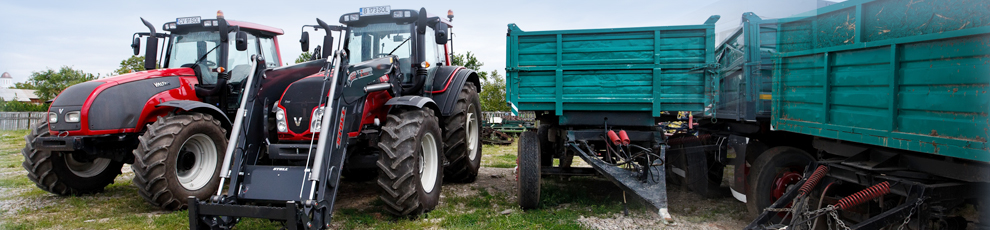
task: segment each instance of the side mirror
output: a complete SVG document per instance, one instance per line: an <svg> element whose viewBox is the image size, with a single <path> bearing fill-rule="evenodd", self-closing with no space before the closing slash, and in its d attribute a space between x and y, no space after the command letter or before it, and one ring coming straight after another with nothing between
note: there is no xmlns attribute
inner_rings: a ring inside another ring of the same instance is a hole
<svg viewBox="0 0 990 230"><path fill-rule="evenodd" d="M426 29L428 20L427 15L425 8L421 8L419 13L418 15L419 17L416 24L416 30L418 34L425 34Z"/></svg>
<svg viewBox="0 0 990 230"><path fill-rule="evenodd" d="M240 31L237 27L235 39L235 44L237 51L244 51L248 49L247 45L248 41L247 40L247 36L246 32L242 31Z"/></svg>
<svg viewBox="0 0 990 230"><path fill-rule="evenodd" d="M145 49L146 50L145 65L145 69L148 70L156 69L157 65L156 63L157 53L158 46L157 37L153 36L148 36Z"/></svg>
<svg viewBox="0 0 990 230"><path fill-rule="evenodd" d="M308 52L309 50L309 36L308 32L304 31L303 30L301 38L299 41L301 44L301 48L303 52Z"/></svg>
<svg viewBox="0 0 990 230"><path fill-rule="evenodd" d="M438 22L435 27L436 28L435 32L435 36L436 44L446 44L448 41L448 33L449 35L448 27L445 23L441 22Z"/></svg>
<svg viewBox="0 0 990 230"><path fill-rule="evenodd" d="M133 53L135 56L139 54L140 48L140 37L134 37L132 41L131 48L133 49Z"/></svg>

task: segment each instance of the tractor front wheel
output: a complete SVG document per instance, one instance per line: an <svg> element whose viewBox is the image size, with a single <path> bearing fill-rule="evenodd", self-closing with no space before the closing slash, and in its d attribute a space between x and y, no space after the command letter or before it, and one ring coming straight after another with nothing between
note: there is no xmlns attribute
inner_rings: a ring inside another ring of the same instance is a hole
<svg viewBox="0 0 990 230"><path fill-rule="evenodd" d="M147 131L140 137L138 148L134 150L135 162L131 166L135 174L133 182L138 188L139 194L147 201L166 210L179 210L187 207L186 198L192 196L204 200L216 192L219 186L219 174L227 142L225 131L221 126L219 121L206 114L192 113L192 114L161 117L155 123L147 125Z"/></svg>
<svg viewBox="0 0 990 230"><path fill-rule="evenodd" d="M378 145L382 151L377 162L379 170L377 183L381 189L379 198L385 203L385 210L396 216L416 216L434 209L439 204L443 171L441 150L443 146L440 129L436 118L431 109L424 108L400 111L388 115L386 123L382 129L381 140Z"/></svg>
<svg viewBox="0 0 990 230"><path fill-rule="evenodd" d="M444 119L444 143L446 147L445 155L450 163L444 170L444 179L451 182L456 182L469 183L475 181L479 171L482 152L482 145L480 135L481 131L481 116L480 101L476 87L472 82L467 82L458 94L454 107L454 114Z"/></svg>
<svg viewBox="0 0 990 230"><path fill-rule="evenodd" d="M30 134L25 136L26 145L21 152L25 159L22 165L28 172L28 178L34 182L42 190L59 195L76 195L100 192L108 185L113 183L115 177L121 173L122 162L118 162L105 158L99 158L90 160L77 158L74 153L56 153L35 149L31 144L39 137L45 137L50 135L48 131L48 122L43 122L34 126Z"/></svg>

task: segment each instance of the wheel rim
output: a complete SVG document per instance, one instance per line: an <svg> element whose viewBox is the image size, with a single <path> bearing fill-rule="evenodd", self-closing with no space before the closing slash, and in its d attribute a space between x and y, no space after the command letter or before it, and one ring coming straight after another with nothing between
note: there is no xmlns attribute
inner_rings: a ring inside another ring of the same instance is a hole
<svg viewBox="0 0 990 230"><path fill-rule="evenodd" d="M780 199L790 186L795 185L800 181L802 176L798 173L793 171L784 171L774 178L773 185L771 192L771 202L775 202ZM778 212L777 216L782 217L780 218L786 217L787 213L783 212ZM784 208L788 208L792 207L789 202Z"/></svg>
<svg viewBox="0 0 990 230"><path fill-rule="evenodd" d="M467 142L468 156L471 161L475 160L477 158L478 148L479 134L479 130L478 125L476 120L477 116L474 112L468 112L467 115L466 128L468 137L467 138ZM468 106L468 111L474 111L474 107L473 104Z"/></svg>
<svg viewBox="0 0 990 230"><path fill-rule="evenodd" d="M71 172L76 175L80 177L87 178L96 176L103 172L107 168L111 161L110 159L104 158L98 158L93 160L89 162L82 162L78 161L72 157L72 154L62 154L66 165Z"/></svg>
<svg viewBox="0 0 990 230"><path fill-rule="evenodd" d="M421 140L422 151L420 151L420 166L419 170L422 187L426 193L430 193L434 188L436 183L436 179L438 176L439 164L437 156L438 155L435 137L430 133L426 133Z"/></svg>
<svg viewBox="0 0 990 230"><path fill-rule="evenodd" d="M210 137L204 134L195 134L187 139L181 146L176 160L175 171L178 181L185 189L192 190L197 190L203 188L213 177L214 172L216 171L217 155L216 145Z"/></svg>

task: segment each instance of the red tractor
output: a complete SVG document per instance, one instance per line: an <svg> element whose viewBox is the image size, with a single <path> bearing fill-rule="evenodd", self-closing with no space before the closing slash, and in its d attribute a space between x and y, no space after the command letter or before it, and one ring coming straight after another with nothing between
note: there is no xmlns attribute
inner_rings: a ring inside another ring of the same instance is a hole
<svg viewBox="0 0 990 230"><path fill-rule="evenodd" d="M224 19L222 12L218 11L216 19L184 17L163 25L164 33L158 33L152 23L141 19L151 32L134 34L132 46L135 56L139 53L141 37L146 37L145 71L131 73L82 83L68 87L51 102L47 121L36 125L26 139L27 143L22 152L25 158L23 166L28 172L28 176L41 189L59 195L73 195L100 192L121 172L122 163L130 163L135 175L133 182L147 201L168 211L186 208L186 197L206 198L218 190L220 166L227 146L227 133L231 128L231 119L239 106L243 81L258 68L275 68L281 63L276 36L283 34L281 29L245 22ZM254 66L250 60L253 54L268 60L266 66ZM157 62L158 39L164 39L165 55Z"/></svg>
<svg viewBox="0 0 990 230"><path fill-rule="evenodd" d="M245 113L234 122L234 127L246 126L231 133L232 152L228 152L220 177L229 181L227 192L205 199L189 198L190 229L231 229L241 217L261 218L285 221L287 229L328 229L342 176L357 179L377 179L376 184L384 209L396 216L414 216L430 211L439 204L442 181L471 182L477 177L481 157L480 122L479 77L473 70L451 65L448 54L452 12L445 18L429 15L424 10L393 9L389 6L363 7L360 11L340 16L340 25L331 26L317 18L318 26L306 26L325 30L322 55L314 55L322 59L299 64L303 66L316 64L323 66L319 75L295 78L275 69L250 78L249 97L241 106ZM308 34L303 32L303 51L308 48ZM338 32L339 44L334 44L332 32Z"/></svg>

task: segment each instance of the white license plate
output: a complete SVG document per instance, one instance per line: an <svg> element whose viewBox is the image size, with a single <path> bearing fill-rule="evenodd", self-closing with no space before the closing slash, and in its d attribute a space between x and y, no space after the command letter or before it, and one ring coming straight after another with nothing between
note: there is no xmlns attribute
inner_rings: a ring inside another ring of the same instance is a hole
<svg viewBox="0 0 990 230"><path fill-rule="evenodd" d="M177 18L176 20L176 24L180 25L197 24L201 23L201 18L198 16L194 17L187 17Z"/></svg>
<svg viewBox="0 0 990 230"><path fill-rule="evenodd" d="M390 14L391 10L390 11L390 6L377 6L373 7L364 7L360 8L359 15L362 16L386 15Z"/></svg>

